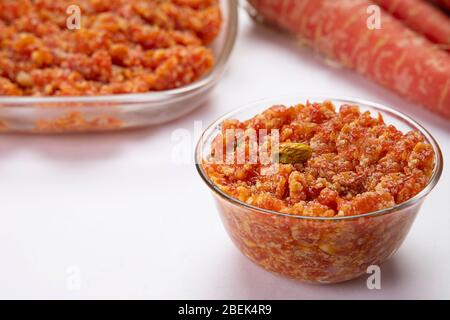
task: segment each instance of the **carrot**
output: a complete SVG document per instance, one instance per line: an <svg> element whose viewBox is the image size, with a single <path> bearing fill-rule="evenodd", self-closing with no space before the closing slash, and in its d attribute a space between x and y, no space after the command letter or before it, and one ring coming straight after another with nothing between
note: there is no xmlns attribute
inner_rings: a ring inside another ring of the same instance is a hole
<svg viewBox="0 0 450 320"><path fill-rule="evenodd" d="M364 75L374 80L380 84L417 103L425 106L430 110L450 119L450 55L419 35L409 29L403 24L384 11L381 10L380 29L373 29L369 23L371 16L369 9L373 2L365 0L249 0L258 12L269 21L294 33L311 44L317 50Z"/></svg>
<svg viewBox="0 0 450 320"><path fill-rule="evenodd" d="M434 43L441 45L443 49L450 50L450 18L444 13L435 7L422 0L372 0L375 2L387 11L404 22L408 27L425 36Z"/></svg>

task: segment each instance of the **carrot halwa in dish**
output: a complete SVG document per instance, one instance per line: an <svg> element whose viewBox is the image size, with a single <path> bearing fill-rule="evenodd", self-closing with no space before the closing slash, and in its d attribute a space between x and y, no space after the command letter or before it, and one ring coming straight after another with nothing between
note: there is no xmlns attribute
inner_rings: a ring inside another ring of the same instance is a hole
<svg viewBox="0 0 450 320"><path fill-rule="evenodd" d="M411 198L422 190L428 183L434 167L434 154L432 146L425 142L421 133L413 131L404 134L391 125L386 125L381 115L376 118L371 117L369 112L361 113L357 105L342 105L338 113L329 101L322 104L312 103L290 107L275 106L247 121L227 120L222 123L222 133L218 139L224 139L224 145L231 143L224 132L230 129L253 129L257 132L262 129L278 131L280 146L284 143L304 143L313 151L308 160L297 163L279 163L277 170L272 174L260 174L265 165L259 163L204 163L206 171L211 180L227 194L249 204L262 208L297 215L330 217L356 215L391 207Z"/></svg>
<svg viewBox="0 0 450 320"><path fill-rule="evenodd" d="M0 95L17 96L70 96L139 93L177 88L194 82L209 72L214 64L214 58L211 50L207 46L218 35L222 21L218 0L16 0L0 0ZM67 24L70 15L66 10L72 5L77 5L80 10L80 29L71 30Z"/></svg>
<svg viewBox="0 0 450 320"><path fill-rule="evenodd" d="M358 106L344 103L337 112L331 102L289 106L276 105L246 121L224 120L212 139L211 148L206 149L198 166L199 171L211 188L225 228L235 244L244 255L267 270L300 280L315 283L334 283L349 280L366 273L372 265L377 266L387 260L397 251L407 234L423 201L412 202L407 206L391 208L412 198L427 186L433 174L436 156L434 149L417 130L403 133L391 125L385 124L382 116L374 117L368 112L361 112ZM246 138L252 136L250 132L257 132L257 145L279 145L278 151L269 153L279 156L271 161L249 161L254 140ZM249 133L239 137L234 136L233 132ZM377 210L376 214L363 215ZM393 210L377 211L388 208Z"/></svg>

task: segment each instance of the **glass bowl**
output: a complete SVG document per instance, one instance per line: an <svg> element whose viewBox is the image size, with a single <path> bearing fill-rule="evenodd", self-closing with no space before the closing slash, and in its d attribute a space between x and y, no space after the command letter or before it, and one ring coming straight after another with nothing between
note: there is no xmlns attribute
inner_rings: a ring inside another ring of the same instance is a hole
<svg viewBox="0 0 450 320"><path fill-rule="evenodd" d="M238 24L238 6L236 0L220 0L223 19L223 27L218 37L211 46L216 58L216 63L212 71L203 78L189 85L179 88L165 91L135 94L121 94L105 96L59 97L16 97L0 96L0 132L22 132L43 133L84 132L114 130L160 124L176 119L190 112L204 103L208 95L220 78L234 46Z"/></svg>
<svg viewBox="0 0 450 320"><path fill-rule="evenodd" d="M234 243L242 253L252 261L269 271L306 282L315 283L337 283L355 278L367 272L367 268L372 265L380 265L395 254L406 237L425 198L434 187L441 176L443 164L442 153L435 139L419 124L405 115L388 107L365 101L344 98L318 97L305 98L297 95L258 101L225 115L212 124L203 134L196 148L196 167L203 180L212 191L217 207L226 230ZM287 214L255 207L231 197L219 189L207 176L202 165L203 161L210 153L211 142L221 130L221 122L227 119L246 120L263 111L272 105L281 104L288 106L308 101L315 102L331 100L337 108L343 103L358 104L362 111L370 111L373 115L379 112L383 115L386 123L394 125L401 131L417 130L422 133L428 143L432 144L435 154L435 166L429 183L421 192L407 201L389 208L356 216L334 217L310 217Z"/></svg>

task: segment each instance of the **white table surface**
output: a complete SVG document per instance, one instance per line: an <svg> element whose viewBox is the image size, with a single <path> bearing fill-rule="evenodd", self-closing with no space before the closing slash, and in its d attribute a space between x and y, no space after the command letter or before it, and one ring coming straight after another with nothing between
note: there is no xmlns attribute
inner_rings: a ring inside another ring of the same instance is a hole
<svg viewBox="0 0 450 320"><path fill-rule="evenodd" d="M320 94L352 96L391 105L412 116L430 130L440 143L445 157L450 159L450 123L398 97L350 71L331 68L308 50L298 48L287 39L252 23L245 14L241 14L241 23L238 40L228 70L206 105L183 118L161 126L127 132L107 134L55 136L0 135L0 298L64 298L245 299L422 298L450 298L450 281L448 275L450 268L450 168L446 167L440 183L428 198L407 239L395 257L382 266L382 290L367 290L365 277L339 285L319 286L306 285L270 274L250 262L233 246L223 228L208 190L196 173L193 162L179 163L173 159L174 140L172 134L179 129L188 130L194 136L194 121L202 120L204 127L224 113L248 102L285 93L299 92L308 95Z"/></svg>

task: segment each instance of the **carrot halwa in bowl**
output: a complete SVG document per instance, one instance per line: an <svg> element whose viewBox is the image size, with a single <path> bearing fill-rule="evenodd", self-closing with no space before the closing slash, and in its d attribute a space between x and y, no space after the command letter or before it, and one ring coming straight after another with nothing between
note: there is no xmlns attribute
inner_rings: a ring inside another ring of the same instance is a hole
<svg viewBox="0 0 450 320"><path fill-rule="evenodd" d="M234 45L237 28L237 6L234 1L220 0L91 0L60 1L40 0L0 0L0 122L2 131L60 132L77 131L109 130L163 123L183 115L201 105L220 77ZM80 12L77 26L73 26L76 9Z"/></svg>
<svg viewBox="0 0 450 320"><path fill-rule="evenodd" d="M312 99L308 102L296 96L272 100L259 101L222 117L205 131L196 149L197 169L205 182L211 188L224 225L231 238L240 251L254 262L270 271L307 282L318 283L334 283L349 280L364 274L369 266L382 264L395 253L405 238L426 196L439 180L442 170L442 155L436 141L424 128L408 117L387 107L368 102L343 99Z"/></svg>

